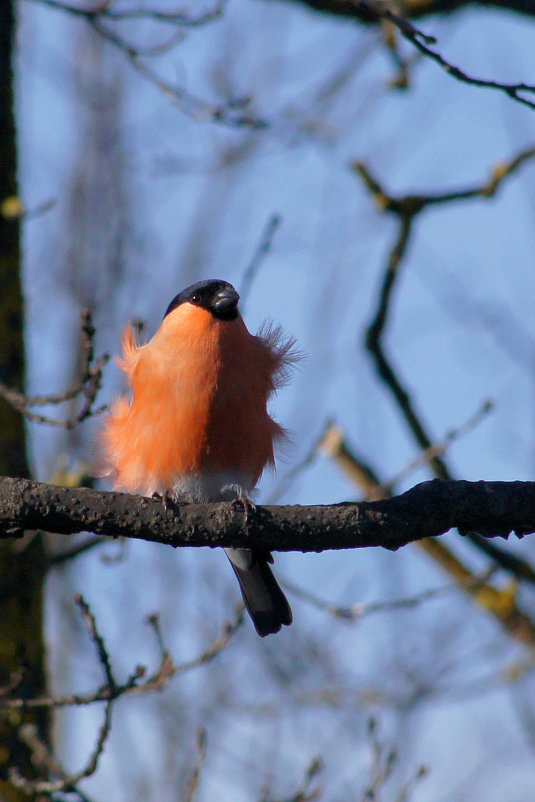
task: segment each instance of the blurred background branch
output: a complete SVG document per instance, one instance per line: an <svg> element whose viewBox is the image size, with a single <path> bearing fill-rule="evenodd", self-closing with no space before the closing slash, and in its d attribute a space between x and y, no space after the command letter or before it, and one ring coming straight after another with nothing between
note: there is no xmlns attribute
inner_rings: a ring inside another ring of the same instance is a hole
<svg viewBox="0 0 535 802"><path fill-rule="evenodd" d="M302 802L306 799L523 799L534 784L533 538L495 542L512 524L522 536L532 525L534 326L532 285L534 132L531 122L534 7L525 0L409 0L405 3L193 0L132 3L121 0L22 0L2 4L2 51L0 241L4 314L0 316L2 475L36 477L48 486L19 485L0 560L0 798L25 802L47 787L52 802L144 802L148 799ZM242 620L230 572L213 549L169 549L141 537L177 542L180 521L200 538L211 511L191 510L175 517L150 500L86 493L101 410L120 387L119 372L93 355L118 352L120 332L129 320L144 320L142 338L151 338L171 298L189 283L214 276L230 280L245 300L245 322L253 334L267 317L296 337L307 358L272 406L273 415L292 435L275 479L266 472L259 487L257 528L229 509L213 510L211 534L282 544L301 532L305 553L277 554L277 571L288 578L295 623L275 638L259 640ZM376 539L393 548L398 538L456 522L464 533L420 540L416 548L307 551L333 542L333 522L324 505L340 516L377 516ZM52 534L59 498L63 530L76 521L90 530L93 500L99 500L99 523L114 537ZM494 479L525 480L507 519ZM499 515L474 520L486 493ZM150 624L155 645L138 623ZM300 506L266 509L265 502ZM456 476L485 483L451 483Z"/></svg>

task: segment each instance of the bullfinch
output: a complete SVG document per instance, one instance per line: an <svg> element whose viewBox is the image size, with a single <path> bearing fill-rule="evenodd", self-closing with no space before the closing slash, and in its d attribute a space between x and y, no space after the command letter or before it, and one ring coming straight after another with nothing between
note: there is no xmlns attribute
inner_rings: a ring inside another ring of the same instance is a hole
<svg viewBox="0 0 535 802"><path fill-rule="evenodd" d="M103 428L100 445L105 474L113 476L117 489L174 502L202 503L237 500L253 507L250 495L266 466L274 465L274 446L286 436L284 430L268 415L267 400L288 376L290 366L296 361L295 342L279 329L264 325L255 337L248 331L238 309L239 294L224 280L206 280L186 288L172 300L154 337L140 346L131 325L125 329L122 340L123 356L118 362L130 385L131 397L119 397L114 401ZM238 580L245 605L258 634L263 637L292 622L292 611L270 568L271 554L259 550L226 548L226 553Z"/></svg>

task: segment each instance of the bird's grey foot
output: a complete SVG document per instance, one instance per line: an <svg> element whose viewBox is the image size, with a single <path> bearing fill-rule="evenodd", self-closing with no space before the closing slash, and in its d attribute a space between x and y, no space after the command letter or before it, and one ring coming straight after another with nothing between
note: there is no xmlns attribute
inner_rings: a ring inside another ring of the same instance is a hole
<svg viewBox="0 0 535 802"><path fill-rule="evenodd" d="M244 524L247 524L252 514L256 511L256 507L249 493L239 484L231 484L224 486L221 490L221 494L224 500L229 500L232 506L238 506L242 508L244 512Z"/></svg>

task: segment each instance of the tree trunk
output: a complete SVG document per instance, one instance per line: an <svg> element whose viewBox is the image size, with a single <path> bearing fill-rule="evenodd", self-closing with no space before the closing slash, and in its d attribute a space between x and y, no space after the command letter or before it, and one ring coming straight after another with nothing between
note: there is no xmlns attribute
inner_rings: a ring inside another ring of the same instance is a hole
<svg viewBox="0 0 535 802"><path fill-rule="evenodd" d="M24 378L23 319L23 303L21 287L20 217L17 211L17 152L15 126L12 58L15 27L14 0L1 0L0 5L0 314L0 380L11 387L22 388ZM6 540L0 546L0 687L10 682L22 668L24 672L19 692L32 697L44 690L44 654L42 616L42 601L45 567L42 540L37 535L25 548L24 560L20 558L20 541ZM40 710L21 713L16 720L11 714L3 713L0 717L0 798L8 802L28 799L6 781L10 767L15 767L26 776L37 776L28 748L18 738L19 725L25 722L35 723L42 737L46 739L48 728L47 716ZM0 473L18 476L28 476L25 444L25 430L22 416L0 398Z"/></svg>

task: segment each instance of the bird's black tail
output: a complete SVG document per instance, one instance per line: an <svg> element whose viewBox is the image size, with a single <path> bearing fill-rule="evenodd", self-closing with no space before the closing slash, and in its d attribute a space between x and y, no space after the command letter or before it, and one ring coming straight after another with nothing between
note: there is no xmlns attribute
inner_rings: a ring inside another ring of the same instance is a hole
<svg viewBox="0 0 535 802"><path fill-rule="evenodd" d="M268 564L269 555L246 549L225 549L239 583L245 605L257 632L262 637L276 633L280 630L282 625L290 625L292 621L292 614L291 609Z"/></svg>

